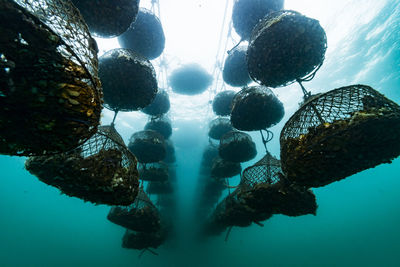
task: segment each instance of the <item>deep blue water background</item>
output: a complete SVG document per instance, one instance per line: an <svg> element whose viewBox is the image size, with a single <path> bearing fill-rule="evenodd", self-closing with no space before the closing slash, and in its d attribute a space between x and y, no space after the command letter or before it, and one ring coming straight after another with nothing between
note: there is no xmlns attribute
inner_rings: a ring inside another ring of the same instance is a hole
<svg viewBox="0 0 400 267"><path fill-rule="evenodd" d="M234 228L227 243L223 241L223 236L211 240L203 245L187 241L196 222L191 220L197 176L202 149L207 144L206 133L207 129L196 122L183 120L174 122L175 131L172 138L176 145L178 178L178 196L180 200L180 215L176 218L181 242L169 242L157 250L160 255L156 257L148 253L139 259L139 252L121 248L121 238L125 230L105 220L109 207L97 206L60 194L58 190L41 183L24 169L24 158L0 156L0 266L268 266L285 266L289 265L306 266L400 266L400 206L400 158L390 164L384 164L314 191L319 205L316 217L311 215L294 218L277 215L266 222L264 227ZM354 83L369 84L400 104L400 1L391 0L386 4L373 21L359 27L328 58L314 80L305 85L314 92L327 90ZM270 147L273 155L279 155L278 137L283 122L273 128L276 136ZM258 159L262 157L262 148L259 136L252 134L258 145ZM288 109L284 121L294 112L295 106ZM121 129L124 139L132 133ZM137 123L135 130L140 130L144 123ZM284 95L284 89L278 89L278 95ZM300 98L300 94L295 94L293 98Z"/></svg>

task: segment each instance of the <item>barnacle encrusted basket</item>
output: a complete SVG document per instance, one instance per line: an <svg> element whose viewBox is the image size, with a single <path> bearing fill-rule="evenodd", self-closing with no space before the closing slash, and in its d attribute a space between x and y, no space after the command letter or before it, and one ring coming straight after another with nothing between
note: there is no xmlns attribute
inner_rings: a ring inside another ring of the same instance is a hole
<svg viewBox="0 0 400 267"><path fill-rule="evenodd" d="M213 103L212 105L214 113L219 116L229 116L231 112L231 109L232 101L236 93L236 92L231 90L227 90L219 93L214 97Z"/></svg>
<svg viewBox="0 0 400 267"><path fill-rule="evenodd" d="M145 125L144 130L152 130L157 132L161 134L164 138L164 139L168 139L172 134L172 127L170 121L165 117L162 117L158 118L153 118Z"/></svg>
<svg viewBox="0 0 400 267"><path fill-rule="evenodd" d="M142 165L139 169L139 173L140 177L139 178L144 181L150 181L163 182L169 180L169 170L168 165L162 162L155 162L157 163L140 164Z"/></svg>
<svg viewBox="0 0 400 267"><path fill-rule="evenodd" d="M211 171L211 176L218 179L221 178L230 178L240 174L242 169L240 163L227 161L223 159L219 158L218 158L213 161L213 163Z"/></svg>
<svg viewBox="0 0 400 267"><path fill-rule="evenodd" d="M163 90L159 90L157 94L152 103L141 110L144 113L151 116L155 116L158 117L168 112L170 108L170 103L169 96L167 92Z"/></svg>
<svg viewBox="0 0 400 267"><path fill-rule="evenodd" d="M123 227L134 231L147 232L154 232L160 230L160 218L159 213L157 209L143 190L142 187L134 203L127 207L112 207L107 217L108 220L114 223Z"/></svg>
<svg viewBox="0 0 400 267"><path fill-rule="evenodd" d="M227 118L216 118L210 122L209 127L210 128L208 134L209 137L216 140L220 140L221 137L225 134L233 130L234 130L229 119Z"/></svg>
<svg viewBox="0 0 400 267"><path fill-rule="evenodd" d="M124 144L121 137L112 126L100 126L98 132L82 145L70 152L48 156L42 156L32 157L27 160L25 164L26 169L32 174L36 176L43 182L47 184L58 188L63 193L70 196L77 197L96 204L123 205L127 206L133 203L138 193L138 181L137 160L128 150Z"/></svg>
<svg viewBox="0 0 400 267"><path fill-rule="evenodd" d="M232 107L230 120L232 124L232 126L239 130L247 131L251 131L267 129L280 122L284 115L284 107L282 103L269 88L262 86L253 86L244 88L236 94L232 102Z"/></svg>
<svg viewBox="0 0 400 267"><path fill-rule="evenodd" d="M251 82L251 79L248 72L247 63L246 58L247 46L239 46L228 52L230 53L228 55L226 58L223 69L223 80L229 85L235 87L241 87L245 86Z"/></svg>
<svg viewBox="0 0 400 267"><path fill-rule="evenodd" d="M248 70L253 80L269 87L275 87L284 86L297 80L307 80L312 78L323 62L327 45L326 33L317 20L306 17L297 12L293 11L284 10L272 13L257 24L252 33L247 53Z"/></svg>
<svg viewBox="0 0 400 267"><path fill-rule="evenodd" d="M347 177L363 170L374 167L382 163L389 163L400 154L400 106L367 85L352 85L333 90L316 96L304 104L300 108L289 120L285 125L280 135L282 170L293 183L309 187L320 187Z"/></svg>
<svg viewBox="0 0 400 267"><path fill-rule="evenodd" d="M245 133L237 131L231 131L222 136L221 140L220 138L219 153L220 157L228 161L235 162L245 162L250 160L254 158L257 154L255 143L252 140L251 136Z"/></svg>
<svg viewBox="0 0 400 267"><path fill-rule="evenodd" d="M95 1L91 0L71 0L74 5L79 9L88 26L91 33L96 36L106 38L110 38L118 36L125 32L136 19L138 13L140 0L99 0Z"/></svg>
<svg viewBox="0 0 400 267"><path fill-rule="evenodd" d="M103 88L105 106L111 110L118 111L136 111L149 105L156 96L158 88L156 76L154 68L150 61L131 50L119 48L108 51L99 58L99 75Z"/></svg>
<svg viewBox="0 0 400 267"><path fill-rule="evenodd" d="M162 160L166 157L166 148L165 141L162 135L152 130L147 130L143 131L140 131L133 134L130 139L128 146L129 150L135 155L140 163L151 163L158 162Z"/></svg>
<svg viewBox="0 0 400 267"><path fill-rule="evenodd" d="M101 89L97 75L97 46L79 12L70 1L54 0L21 0L9 1L1 0L0 5L0 107L0 154L27 156L64 152L73 149L87 140L97 131L102 107L102 96Z"/></svg>
<svg viewBox="0 0 400 267"><path fill-rule="evenodd" d="M118 41L122 48L130 49L145 57L150 60L154 59L160 56L164 50L165 42L165 37L161 23L158 17L154 15L151 11L140 7L136 20L130 27L127 31L118 37Z"/></svg>

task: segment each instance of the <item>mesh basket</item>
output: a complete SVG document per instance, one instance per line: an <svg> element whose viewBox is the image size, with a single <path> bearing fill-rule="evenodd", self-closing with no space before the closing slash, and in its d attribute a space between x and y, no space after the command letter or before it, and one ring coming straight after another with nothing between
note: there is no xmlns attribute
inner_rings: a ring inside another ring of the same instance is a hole
<svg viewBox="0 0 400 267"><path fill-rule="evenodd" d="M248 72L246 57L247 46L238 46L229 52L224 64L223 73L223 80L231 86L236 87L241 87L245 86L251 82L251 79Z"/></svg>
<svg viewBox="0 0 400 267"><path fill-rule="evenodd" d="M229 119L225 118L217 118L213 120L212 120L209 125L209 131L208 136L213 139L218 140L225 134L233 130L234 130Z"/></svg>
<svg viewBox="0 0 400 267"><path fill-rule="evenodd" d="M139 178L144 181L148 181L163 182L168 180L169 178L169 169L167 164L160 162L156 162L158 163L143 164L143 165L139 170L139 174L140 174Z"/></svg>
<svg viewBox="0 0 400 267"><path fill-rule="evenodd" d="M95 2L92 0L71 0L75 6L79 9L92 34L93 34L99 37L110 38L118 36L125 32L136 19L138 12L140 0L98 0Z"/></svg>
<svg viewBox="0 0 400 267"><path fill-rule="evenodd" d="M135 155L140 163L151 163L158 162L164 159L166 155L166 148L165 141L162 135L154 131L150 130L140 131L135 133L131 136L130 141L128 145L129 150Z"/></svg>
<svg viewBox="0 0 400 267"><path fill-rule="evenodd" d="M167 118L163 117L161 118L154 118L152 119L145 125L144 130L152 130L157 132L161 134L164 138L164 139L168 139L172 134L172 127L170 122Z"/></svg>
<svg viewBox="0 0 400 267"><path fill-rule="evenodd" d="M136 166L137 162L135 157L127 150L120 137L113 127L107 126L101 126L96 134L81 146L74 150L67 153L58 154L53 156L44 156L32 157L27 160L25 166L28 171L37 176L40 180L49 185L55 186L67 195L76 197L98 204L121 205L129 205L134 201L138 192L138 172Z"/></svg>
<svg viewBox="0 0 400 267"><path fill-rule="evenodd" d="M1 33L0 40L0 154L33 156L68 151L83 143L96 132L100 117L102 93L97 75L97 47L77 9L69 1L53 0L23 0L7 1L1 0L0 5L0 29Z"/></svg>
<svg viewBox="0 0 400 267"><path fill-rule="evenodd" d="M158 117L168 112L170 108L170 103L169 96L167 92L163 90L159 90L155 98L152 103L141 110L144 113L151 116L155 116Z"/></svg>
<svg viewBox="0 0 400 267"><path fill-rule="evenodd" d="M382 163L387 163L400 154L400 107L367 85L352 85L333 90L315 97L304 104L289 120L285 125L280 135L282 168L288 178L295 183L309 187L320 187Z"/></svg>
<svg viewBox="0 0 400 267"><path fill-rule="evenodd" d="M239 92L237 93L232 102L232 107L230 120L232 124L236 129L246 131L252 131L266 129L280 122L284 115L284 108L282 103L269 88L262 86L255 86L244 88Z"/></svg>
<svg viewBox="0 0 400 267"><path fill-rule="evenodd" d="M257 154L255 143L254 143L249 135L245 133L236 131L231 131L224 135L220 140L219 153L220 157L228 161L235 162L243 162L248 161L254 158Z"/></svg>
<svg viewBox="0 0 400 267"><path fill-rule="evenodd" d="M169 83L174 92L179 94L188 95L195 95L203 93L212 83L213 77L201 66L197 64L193 63L194 64L189 64L183 65L172 72L169 78Z"/></svg>
<svg viewBox="0 0 400 267"><path fill-rule="evenodd" d="M228 90L218 93L214 98L213 103L212 105L214 113L219 116L229 116L231 112L231 109L232 101L236 93L235 91Z"/></svg>
<svg viewBox="0 0 400 267"><path fill-rule="evenodd" d="M135 231L146 232L146 233L158 231L160 228L160 219L158 211L146 194L144 193L143 189L140 189L137 197L134 203L127 207L112 207L107 217L108 220L116 224L128 229Z"/></svg>
<svg viewBox="0 0 400 267"><path fill-rule="evenodd" d="M254 28L247 52L248 69L252 79L266 86L273 87L284 86L297 80L307 80L312 78L323 62L327 45L327 41L325 32L318 21L304 16L297 12L284 10L271 13Z"/></svg>
<svg viewBox="0 0 400 267"><path fill-rule="evenodd" d="M147 188L146 187L146 192L149 194L156 194L160 195L161 194L172 194L174 190L173 189L172 184L168 181L163 182L151 181L150 183L149 181Z"/></svg>
<svg viewBox="0 0 400 267"><path fill-rule="evenodd" d="M168 139L168 140L165 141L166 147L166 155L163 161L168 164L176 162L175 149L174 145L172 141Z"/></svg>
<svg viewBox="0 0 400 267"><path fill-rule="evenodd" d="M232 20L234 29L243 40L249 39L251 34L252 30L259 21L271 12L276 11L282 9L284 4L284 0L235 0L232 13Z"/></svg>
<svg viewBox="0 0 400 267"><path fill-rule="evenodd" d="M108 51L99 58L99 75L103 87L105 106L114 111L136 111L149 105L156 96L158 88L155 71L153 66L150 61L131 50L118 48Z"/></svg>
<svg viewBox="0 0 400 267"><path fill-rule="evenodd" d="M148 59L152 60L158 57L162 54L165 44L165 38L162 26L160 20L149 10L140 7L136 20L127 31L118 37L119 44L124 48L130 49L142 55Z"/></svg>
<svg viewBox="0 0 400 267"><path fill-rule="evenodd" d="M231 162L218 158L214 160L211 171L211 176L215 178L230 178L240 174L242 169L240 163L236 162Z"/></svg>
<svg viewBox="0 0 400 267"><path fill-rule="evenodd" d="M163 228L159 230L160 231L150 233L140 232L135 232L128 230L125 233L123 237L122 246L124 248L141 250L150 248L157 248L164 243L167 237L167 231Z"/></svg>

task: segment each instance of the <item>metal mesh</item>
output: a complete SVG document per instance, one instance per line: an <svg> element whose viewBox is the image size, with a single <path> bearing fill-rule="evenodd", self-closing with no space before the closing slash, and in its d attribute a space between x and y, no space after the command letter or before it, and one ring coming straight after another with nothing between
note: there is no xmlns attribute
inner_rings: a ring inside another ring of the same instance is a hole
<svg viewBox="0 0 400 267"><path fill-rule="evenodd" d="M142 166L139 170L139 174L140 174L139 178L144 181L148 181L163 182L168 180L169 178L169 170L168 165L162 162L155 162L157 163L141 164Z"/></svg>
<svg viewBox="0 0 400 267"><path fill-rule="evenodd" d="M165 141L162 135L154 131L150 130L146 130L144 131L140 131L135 133L131 136L130 141L128 146L131 152L137 157L139 162L144 163L151 163L160 161L164 159L166 155L166 148Z"/></svg>
<svg viewBox="0 0 400 267"><path fill-rule="evenodd" d="M231 131L222 136L220 140L219 154L223 159L234 162L244 162L253 159L257 153L256 149L255 144L252 140L251 136L245 133L237 131Z"/></svg>
<svg viewBox="0 0 400 267"><path fill-rule="evenodd" d="M216 118L209 123L209 134L208 132L209 137L216 140L220 140L221 137L225 134L233 130L234 130L229 119L227 118Z"/></svg>

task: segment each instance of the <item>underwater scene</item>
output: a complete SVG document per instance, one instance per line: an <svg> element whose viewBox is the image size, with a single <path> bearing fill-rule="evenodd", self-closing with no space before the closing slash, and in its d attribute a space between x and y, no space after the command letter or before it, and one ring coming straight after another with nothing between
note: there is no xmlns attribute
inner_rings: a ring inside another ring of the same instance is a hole
<svg viewBox="0 0 400 267"><path fill-rule="evenodd" d="M400 178L400 0L323 0L167 0L0 0L0 266L368 266L400 266Z"/></svg>

